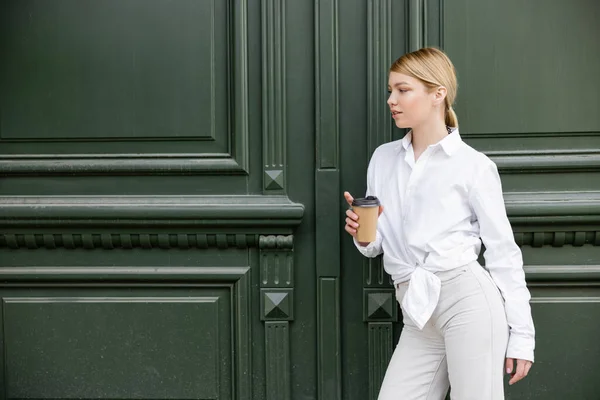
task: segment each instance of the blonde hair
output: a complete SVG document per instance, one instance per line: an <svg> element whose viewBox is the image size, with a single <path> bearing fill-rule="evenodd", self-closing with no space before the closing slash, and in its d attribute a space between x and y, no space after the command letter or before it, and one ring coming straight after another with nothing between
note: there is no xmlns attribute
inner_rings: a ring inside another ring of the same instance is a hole
<svg viewBox="0 0 600 400"><path fill-rule="evenodd" d="M420 80L429 90L433 90L443 85L447 89L447 94L445 100L445 124L450 127L458 127L458 119L452 107L456 98L458 86L455 69L451 61L445 53L438 49L429 47L420 49L416 51L404 54L394 62L390 68L390 72L395 72L410 76Z"/></svg>

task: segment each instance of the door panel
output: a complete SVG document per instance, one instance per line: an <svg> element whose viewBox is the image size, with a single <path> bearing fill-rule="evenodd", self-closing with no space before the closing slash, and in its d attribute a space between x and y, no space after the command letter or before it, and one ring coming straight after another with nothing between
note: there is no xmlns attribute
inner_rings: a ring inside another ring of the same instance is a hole
<svg viewBox="0 0 600 400"><path fill-rule="evenodd" d="M6 289L2 291L4 344L5 395L7 399L28 398L50 399L67 398L112 399L178 399L191 398L214 399L232 399L232 362L230 348L233 342L231 332L235 324L231 310L231 293L227 288L179 289L120 289L60 289L14 290Z"/></svg>

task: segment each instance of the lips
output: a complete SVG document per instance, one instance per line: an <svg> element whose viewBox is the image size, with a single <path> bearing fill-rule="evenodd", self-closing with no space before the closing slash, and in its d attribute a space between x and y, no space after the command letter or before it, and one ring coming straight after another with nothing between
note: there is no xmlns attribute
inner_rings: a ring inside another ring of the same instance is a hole
<svg viewBox="0 0 600 400"><path fill-rule="evenodd" d="M391 114L392 114L392 118L395 118L401 114L403 113L399 111L393 111L392 109Z"/></svg>

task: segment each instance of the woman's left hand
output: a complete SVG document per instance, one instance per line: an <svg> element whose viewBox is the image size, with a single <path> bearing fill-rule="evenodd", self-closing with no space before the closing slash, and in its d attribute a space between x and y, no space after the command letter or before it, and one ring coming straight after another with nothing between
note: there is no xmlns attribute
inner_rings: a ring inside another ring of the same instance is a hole
<svg viewBox="0 0 600 400"><path fill-rule="evenodd" d="M511 374L511 378L509 381L509 386L517 382L527 376L530 369L532 365L531 361L520 359L516 359L517 365L515 370L514 363L515 359L511 358L506 358L506 370L507 374Z"/></svg>

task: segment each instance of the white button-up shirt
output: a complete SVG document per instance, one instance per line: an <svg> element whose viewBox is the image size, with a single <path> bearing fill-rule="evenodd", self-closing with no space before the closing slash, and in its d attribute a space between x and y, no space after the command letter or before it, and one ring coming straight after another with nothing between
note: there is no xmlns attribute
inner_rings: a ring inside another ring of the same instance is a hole
<svg viewBox="0 0 600 400"><path fill-rule="evenodd" d="M408 290L402 302L403 309L420 329L430 318L438 302L442 282L434 273L460 267L477 260L482 240L486 249L484 255L486 267L503 295L510 332L507 357L534 361L534 329L529 302L530 294L526 286L521 252L516 243L506 212L500 178L496 166L486 155L477 151L462 141L457 128L437 144L429 146L415 163L410 131L403 139L378 146L372 157L367 171L367 195L377 195L385 209L379 218L376 241L364 247L355 242L356 246L363 255L372 258L382 253L385 270L390 274L395 284L410 281Z"/></svg>

